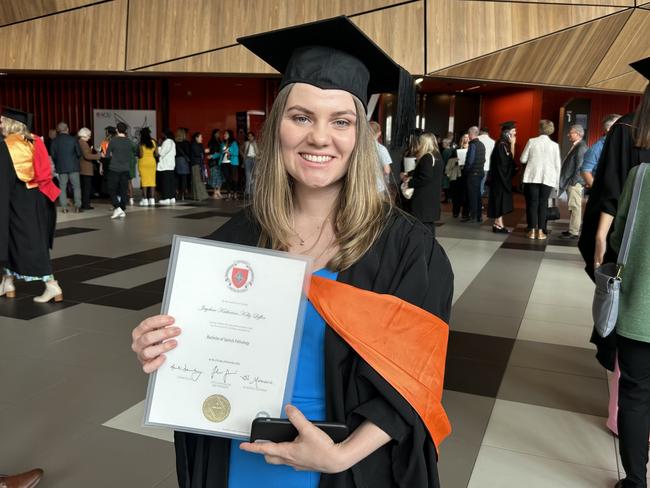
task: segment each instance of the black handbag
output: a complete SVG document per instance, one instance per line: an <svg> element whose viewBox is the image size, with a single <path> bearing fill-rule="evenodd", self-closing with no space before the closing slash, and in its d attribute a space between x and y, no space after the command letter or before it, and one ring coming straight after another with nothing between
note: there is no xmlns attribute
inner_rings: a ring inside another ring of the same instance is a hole
<svg viewBox="0 0 650 488"><path fill-rule="evenodd" d="M558 206L556 204L555 199L552 199L552 204L548 206L547 213L547 221L552 221L561 219L560 218L560 210Z"/></svg>

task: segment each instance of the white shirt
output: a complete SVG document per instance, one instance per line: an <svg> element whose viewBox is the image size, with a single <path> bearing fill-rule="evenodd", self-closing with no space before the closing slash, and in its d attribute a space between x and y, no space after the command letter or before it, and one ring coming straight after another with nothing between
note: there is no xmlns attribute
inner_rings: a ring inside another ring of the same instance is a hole
<svg viewBox="0 0 650 488"><path fill-rule="evenodd" d="M522 183L539 183L558 189L560 176L561 164L560 149L558 144L550 139L547 135L541 135L537 137L529 139L520 158L521 163L526 165Z"/></svg>
<svg viewBox="0 0 650 488"><path fill-rule="evenodd" d="M246 141L248 142L247 149L246 157L249 158L254 158L256 157L255 146L252 142Z"/></svg>
<svg viewBox="0 0 650 488"><path fill-rule="evenodd" d="M168 138L163 141L162 145L158 148L159 160L157 166L157 171L167 171L175 169L175 163L176 147L175 143L173 139Z"/></svg>
<svg viewBox="0 0 650 488"><path fill-rule="evenodd" d="M491 155L495 146L495 140L491 139L488 134L482 134L477 137L485 146L485 160L484 171L487 172L489 171Z"/></svg>

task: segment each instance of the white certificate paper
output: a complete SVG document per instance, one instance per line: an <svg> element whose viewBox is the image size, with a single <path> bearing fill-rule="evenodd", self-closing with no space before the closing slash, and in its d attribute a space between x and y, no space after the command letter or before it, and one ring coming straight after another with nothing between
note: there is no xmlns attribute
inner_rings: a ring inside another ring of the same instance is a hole
<svg viewBox="0 0 650 488"><path fill-rule="evenodd" d="M252 420L259 416L282 417L283 407L291 398L305 310L308 279L311 261L307 257L202 239L174 236L162 308L162 312L172 316L182 331L176 348L168 353L164 365L149 379L144 425L170 427L176 430L240 439L249 439Z"/></svg>
<svg viewBox="0 0 650 488"><path fill-rule="evenodd" d="M466 158L468 150L466 149L458 149L456 150L457 154L457 157L459 161L459 166L461 166L461 167L465 165Z"/></svg>

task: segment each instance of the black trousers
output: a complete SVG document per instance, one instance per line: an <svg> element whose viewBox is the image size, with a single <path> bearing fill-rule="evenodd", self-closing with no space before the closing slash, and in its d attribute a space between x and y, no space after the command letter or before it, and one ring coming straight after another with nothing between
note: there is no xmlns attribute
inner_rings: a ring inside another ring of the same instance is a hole
<svg viewBox="0 0 650 488"><path fill-rule="evenodd" d="M626 476L623 486L627 488L646 488L646 466L648 462L648 439L650 432L650 343L633 340L617 335L618 360L621 374L619 383L618 414L619 449Z"/></svg>
<svg viewBox="0 0 650 488"><path fill-rule="evenodd" d="M466 181L464 175L450 182L450 190L452 201L452 212L454 216L458 216L461 212L462 207L462 217L469 217L469 209L467 204L466 191Z"/></svg>
<svg viewBox="0 0 650 488"><path fill-rule="evenodd" d="M120 172L110 171L109 169L107 176L107 185L113 207L116 208L120 207L122 210L126 210L126 205L128 198L128 184L130 179L130 175L129 171ZM120 197L118 201L118 196Z"/></svg>
<svg viewBox="0 0 650 488"><path fill-rule="evenodd" d="M80 177L81 181L82 199L82 208L88 208L90 205L90 199L92 191L93 181L93 176L81 175Z"/></svg>
<svg viewBox="0 0 650 488"><path fill-rule="evenodd" d="M161 199L168 199L175 198L176 189L175 186L175 175L174 170L168 170L164 171L157 171L159 189L161 194Z"/></svg>
<svg viewBox="0 0 650 488"><path fill-rule="evenodd" d="M527 226L529 230L539 229L546 232L546 218L548 206L548 200L553 188L544 184L525 183L524 189L526 204Z"/></svg>
<svg viewBox="0 0 650 488"><path fill-rule="evenodd" d="M177 187L179 194L179 198L184 198L188 190L188 186L189 174L178 174L177 172L176 176L177 180Z"/></svg>
<svg viewBox="0 0 650 488"><path fill-rule="evenodd" d="M465 176L466 182L468 206L469 206L469 215L471 220L479 222L482 220L482 213L481 186L481 182L483 178L483 171L475 172L470 173Z"/></svg>

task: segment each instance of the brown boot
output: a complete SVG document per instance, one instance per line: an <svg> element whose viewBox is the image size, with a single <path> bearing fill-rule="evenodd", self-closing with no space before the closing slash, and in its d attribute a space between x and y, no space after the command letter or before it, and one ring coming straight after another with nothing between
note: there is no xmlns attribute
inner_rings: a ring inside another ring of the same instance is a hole
<svg viewBox="0 0 650 488"><path fill-rule="evenodd" d="M40 481L43 475L43 470L39 469L34 469L27 472L11 476L4 476L0 475L0 488L34 488Z"/></svg>

